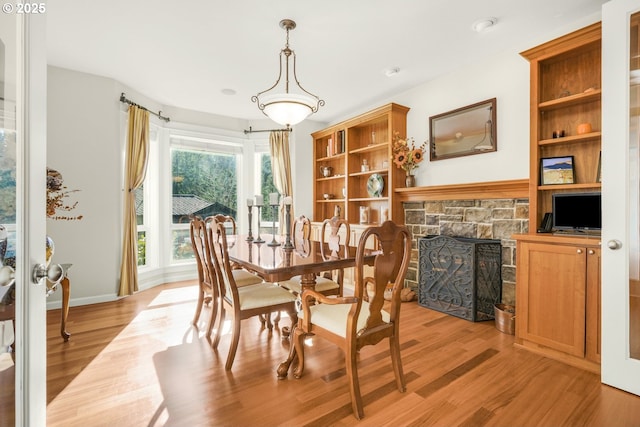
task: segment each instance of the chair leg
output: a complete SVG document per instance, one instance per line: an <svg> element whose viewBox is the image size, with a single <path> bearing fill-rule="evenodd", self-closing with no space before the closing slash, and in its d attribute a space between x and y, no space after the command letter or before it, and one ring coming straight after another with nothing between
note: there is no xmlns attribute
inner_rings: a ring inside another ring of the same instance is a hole
<svg viewBox="0 0 640 427"><path fill-rule="evenodd" d="M390 349L390 353L397 386L400 392L406 392L406 386L404 377L400 351L400 346L398 336L396 333L394 336L389 337Z"/></svg>
<svg viewBox="0 0 640 427"><path fill-rule="evenodd" d="M217 299L213 298L212 297L211 306L211 311L209 319L207 326L206 335L206 337L210 337L217 317L218 307L218 303Z"/></svg>
<svg viewBox="0 0 640 427"><path fill-rule="evenodd" d="M357 419L362 419L364 416L363 404L359 384L357 365L357 352L355 347L348 345L345 357L346 372L349 383L349 387L352 404L352 408L354 415Z"/></svg>
<svg viewBox="0 0 640 427"><path fill-rule="evenodd" d="M225 309L224 304L221 304L219 308L217 318L214 323L215 335L212 343L212 347L216 350L220 340L221 336L223 327L224 326L226 310Z"/></svg>
<svg viewBox="0 0 640 427"><path fill-rule="evenodd" d="M295 378L301 378L304 370L304 341L306 334L303 328L299 324L296 328L294 323L292 323L292 328L293 330L291 335L292 343L295 347L295 351L297 355L298 363L293 372Z"/></svg>
<svg viewBox="0 0 640 427"><path fill-rule="evenodd" d="M234 360L235 356L238 346L240 334L240 329L241 323L240 316L234 315L232 336L232 340L230 346L228 355L225 367L226 370L231 370Z"/></svg>
<svg viewBox="0 0 640 427"><path fill-rule="evenodd" d="M192 323L195 326L197 326L198 322L204 302L204 293L201 289L199 292L197 304L196 309Z"/></svg>

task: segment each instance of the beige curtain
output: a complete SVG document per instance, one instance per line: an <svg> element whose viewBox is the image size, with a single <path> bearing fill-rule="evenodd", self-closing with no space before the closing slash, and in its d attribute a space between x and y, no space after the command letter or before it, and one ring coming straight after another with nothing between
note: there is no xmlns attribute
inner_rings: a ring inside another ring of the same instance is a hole
<svg viewBox="0 0 640 427"><path fill-rule="evenodd" d="M272 170L273 174L274 184L277 189L282 196L292 196L291 164L290 159L289 136L290 132L286 131L272 131L270 134L270 149ZM280 228L281 234L284 230L284 205L281 205L279 217ZM291 218L294 218L293 209L293 204L291 207Z"/></svg>
<svg viewBox="0 0 640 427"><path fill-rule="evenodd" d="M131 295L138 290L137 263L137 226L135 206L135 190L141 186L145 177L148 159L149 143L149 112L136 106L129 106L128 133L125 163L125 172L124 219L124 226L121 267L119 296Z"/></svg>

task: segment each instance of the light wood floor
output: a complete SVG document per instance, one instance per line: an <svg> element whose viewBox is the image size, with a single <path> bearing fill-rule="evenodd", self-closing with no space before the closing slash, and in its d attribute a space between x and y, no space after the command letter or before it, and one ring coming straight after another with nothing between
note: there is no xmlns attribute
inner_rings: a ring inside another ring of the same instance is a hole
<svg viewBox="0 0 640 427"><path fill-rule="evenodd" d="M315 338L308 349L305 375L300 379L276 380L276 365L288 354L289 342L281 340L280 332L263 330L255 317L243 322L241 339L233 370L227 373L223 367L230 336L223 338L218 351L214 352L200 331L190 325L196 299L196 284L188 282L160 286L117 302L70 308L68 329L72 338L65 344L59 336L59 310L48 312L48 427L98 426L419 426L640 426L640 398L601 384L597 375L513 347L513 336L503 334L495 329L493 322L473 323L420 307L416 302L402 304L401 331L402 357L408 389L404 394L396 390L385 343L363 349L360 355L359 367L366 417L359 422L352 416L342 352L330 343ZM280 326L289 325L289 318L283 317Z"/></svg>

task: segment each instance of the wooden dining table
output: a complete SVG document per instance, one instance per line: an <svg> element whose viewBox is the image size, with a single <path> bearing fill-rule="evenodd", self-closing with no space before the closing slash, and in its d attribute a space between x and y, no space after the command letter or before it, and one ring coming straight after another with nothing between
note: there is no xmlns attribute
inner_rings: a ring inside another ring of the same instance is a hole
<svg viewBox="0 0 640 427"><path fill-rule="evenodd" d="M271 282L279 282L300 275L302 292L308 289L314 290L317 274L326 271L354 267L355 263L356 247L350 247L345 251L344 246L340 246L340 250L329 250L326 245L323 249L320 242L308 240L298 243L294 249L283 249L284 239L277 236L272 240L268 239L264 244L246 240L246 236L245 235L228 236L228 249L230 261L258 275L266 281ZM286 378L291 364L296 357L295 346L291 342L289 357L278 366L277 373L279 379ZM370 258L366 256L365 261L373 261L373 254ZM275 240L280 246L268 244Z"/></svg>

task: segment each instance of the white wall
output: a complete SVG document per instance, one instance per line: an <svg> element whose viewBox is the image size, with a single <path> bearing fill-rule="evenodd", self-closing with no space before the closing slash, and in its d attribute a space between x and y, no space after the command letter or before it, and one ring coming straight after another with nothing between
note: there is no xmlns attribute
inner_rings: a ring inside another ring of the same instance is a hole
<svg viewBox="0 0 640 427"><path fill-rule="evenodd" d="M120 153L118 120L120 109L118 100L117 83L109 79L53 67L48 67L48 117L47 122L48 134L47 165L59 171L63 176L65 185L71 190L81 190L66 200L79 202L78 207L69 214L84 216L82 220L76 221L47 220L47 233L55 242L54 263L74 263L70 273L73 300L81 305L85 301L95 302L112 298L118 282L120 243L114 236L119 235L121 214L120 171ZM50 300L59 299L61 292L51 295Z"/></svg>

